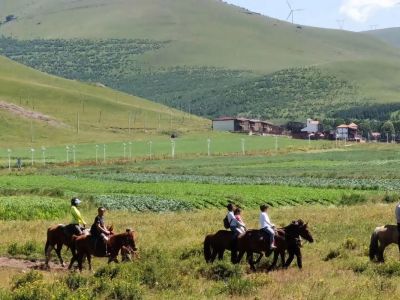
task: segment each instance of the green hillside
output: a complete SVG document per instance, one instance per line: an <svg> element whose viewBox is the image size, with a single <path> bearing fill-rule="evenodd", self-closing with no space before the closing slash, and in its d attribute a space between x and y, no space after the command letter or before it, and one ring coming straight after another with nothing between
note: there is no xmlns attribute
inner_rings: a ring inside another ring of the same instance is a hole
<svg viewBox="0 0 400 300"><path fill-rule="evenodd" d="M396 77L386 75L385 67L393 69L400 64L400 53L396 48L368 34L299 26L262 16L217 0L89 0L70 1L61 0L5 0L0 11L0 19L5 20L7 15L14 15L17 19L1 24L0 29L0 53L17 61L48 73L72 79L102 83L113 88L203 116L212 117L229 114L238 114L277 119L293 118L304 119L312 112L316 116L332 116L337 111L375 103L394 103L400 100ZM377 79L376 72L384 75Z"/></svg>
<svg viewBox="0 0 400 300"><path fill-rule="evenodd" d="M398 28L390 28L375 30L364 32L378 38L396 47L400 47L400 27L396 27Z"/></svg>
<svg viewBox="0 0 400 300"><path fill-rule="evenodd" d="M85 84L74 81L57 78L20 65L5 58L0 57L0 127L1 147L12 145L28 146L33 145L39 146L49 144L108 141L132 138L142 135L151 133L176 130L202 130L208 126L208 121L197 117L192 116L146 100L119 92L114 91L101 85ZM78 130L78 114L79 116L79 133Z"/></svg>

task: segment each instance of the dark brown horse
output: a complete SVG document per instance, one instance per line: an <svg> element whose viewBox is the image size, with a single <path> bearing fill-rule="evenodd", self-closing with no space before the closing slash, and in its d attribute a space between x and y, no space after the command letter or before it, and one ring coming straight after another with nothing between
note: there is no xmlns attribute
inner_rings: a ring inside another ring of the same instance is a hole
<svg viewBox="0 0 400 300"><path fill-rule="evenodd" d="M275 238L277 248L274 251L274 256L273 261L271 265L267 270L273 270L276 266L279 255L282 261L282 266L285 268L289 267L293 260L296 255L297 260L297 264L300 269L302 268L301 242L300 238L304 238L307 242L313 243L314 240L310 232L308 227L308 223L305 223L301 220L293 221L293 222L287 226L277 231L277 234ZM288 259L285 263L285 253L287 249L289 255Z"/></svg>
<svg viewBox="0 0 400 300"><path fill-rule="evenodd" d="M132 252L137 252L136 243L136 236L134 230L127 229L126 232L110 236L107 244L107 248L110 254L108 259L108 263L113 262L118 262L117 257L121 249L124 247L125 250L128 249ZM83 260L85 256L87 257L90 271L92 269L91 264L91 256L100 257L105 257L104 252L96 249L93 236L90 235L86 236L74 236L74 243L73 247L78 263L78 267L81 272ZM100 240L99 243L103 243Z"/></svg>
<svg viewBox="0 0 400 300"><path fill-rule="evenodd" d="M203 247L204 257L207 263L213 263L217 257L217 255L219 260L222 260L224 255L225 250L231 251L232 247L233 239L231 231L224 230L220 230L215 234L211 234L207 235L204 241Z"/></svg>

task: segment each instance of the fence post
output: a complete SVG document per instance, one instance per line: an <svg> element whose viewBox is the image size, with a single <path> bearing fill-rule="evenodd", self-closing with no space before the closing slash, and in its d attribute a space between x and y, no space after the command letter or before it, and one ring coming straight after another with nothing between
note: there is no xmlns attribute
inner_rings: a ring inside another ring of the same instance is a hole
<svg viewBox="0 0 400 300"><path fill-rule="evenodd" d="M149 141L149 156L151 160L152 157L152 141Z"/></svg>
<svg viewBox="0 0 400 300"><path fill-rule="evenodd" d="M129 157L131 161L132 159L132 142L129 142Z"/></svg>
<svg viewBox="0 0 400 300"><path fill-rule="evenodd" d="M104 143L103 148L103 162L106 163L106 146Z"/></svg>
<svg viewBox="0 0 400 300"><path fill-rule="evenodd" d="M96 151L95 149L95 154L96 164L98 164L98 151L99 145L96 144L95 147Z"/></svg>
<svg viewBox="0 0 400 300"><path fill-rule="evenodd" d="M12 153L11 149L9 149L7 150L8 154L8 168L10 172L11 170L11 151Z"/></svg>
<svg viewBox="0 0 400 300"><path fill-rule="evenodd" d="M66 149L66 162L69 163L69 147L67 144Z"/></svg>
<svg viewBox="0 0 400 300"><path fill-rule="evenodd" d="M42 151L43 163L44 167L46 164L46 160L45 153L46 149L43 145L42 147Z"/></svg>
<svg viewBox="0 0 400 300"><path fill-rule="evenodd" d="M175 157L175 140L173 139L171 139L171 155L174 160Z"/></svg>
<svg viewBox="0 0 400 300"><path fill-rule="evenodd" d="M210 156L211 155L210 150L211 144L211 140L209 137L207 140L207 155Z"/></svg>
<svg viewBox="0 0 400 300"><path fill-rule="evenodd" d="M245 139L243 138L242 137L241 142L242 154L245 155Z"/></svg>
<svg viewBox="0 0 400 300"><path fill-rule="evenodd" d="M33 167L34 163L34 155L35 149L33 148L31 148L31 164Z"/></svg>

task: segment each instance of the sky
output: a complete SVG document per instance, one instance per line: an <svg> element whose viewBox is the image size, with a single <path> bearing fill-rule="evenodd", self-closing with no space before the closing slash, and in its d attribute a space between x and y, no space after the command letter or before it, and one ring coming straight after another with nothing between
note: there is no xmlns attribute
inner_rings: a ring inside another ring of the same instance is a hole
<svg viewBox="0 0 400 300"><path fill-rule="evenodd" d="M357 31L361 31L394 27L400 27L400 0L288 0L293 9L303 9L302 11L294 12L294 22L297 24L328 28L342 28L346 30ZM288 5L286 0L224 0L225 2L237 5L262 14L282 20L286 20L290 12Z"/></svg>

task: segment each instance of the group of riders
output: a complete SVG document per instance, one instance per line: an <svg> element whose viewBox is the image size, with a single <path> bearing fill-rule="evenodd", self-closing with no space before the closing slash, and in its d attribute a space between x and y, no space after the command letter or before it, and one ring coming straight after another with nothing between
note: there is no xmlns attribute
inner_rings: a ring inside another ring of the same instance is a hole
<svg viewBox="0 0 400 300"><path fill-rule="evenodd" d="M233 251L234 253L237 247L237 243L239 238L244 235L247 229L241 215L241 209L230 202L227 206L228 213L224 220L224 227L231 230L233 239ZM268 214L268 205L264 204L260 206L259 223L260 229L264 236L265 240L268 244L267 245L271 251L276 248L274 241L276 227L271 221Z"/></svg>
<svg viewBox="0 0 400 300"><path fill-rule="evenodd" d="M107 247L107 242L109 238L110 232L105 225L105 221L104 217L106 210L104 207L99 207L97 216L95 218L93 223L90 228L90 234L94 239L96 245L99 244L103 246L102 248L105 256L109 255ZM71 223L65 227L65 233L69 236L75 235L78 236L85 234L87 224L79 211L78 207L81 203L80 199L74 197L71 200L71 206L70 211L72 218ZM100 246L96 248L101 248ZM100 241L101 243L97 243Z"/></svg>

